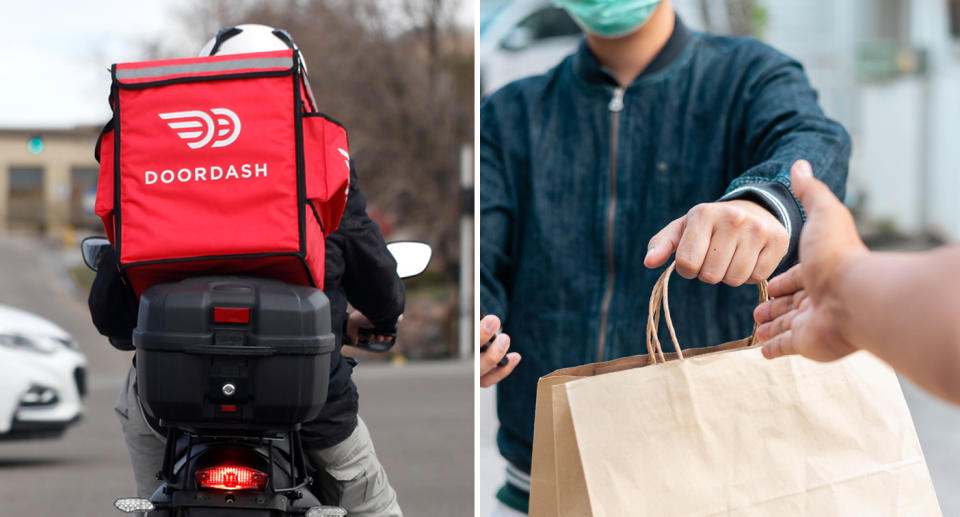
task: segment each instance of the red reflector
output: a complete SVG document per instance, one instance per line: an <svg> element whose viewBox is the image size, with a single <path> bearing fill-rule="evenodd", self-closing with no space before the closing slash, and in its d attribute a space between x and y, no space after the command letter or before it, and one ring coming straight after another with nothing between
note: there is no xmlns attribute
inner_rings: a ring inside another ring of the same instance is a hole
<svg viewBox="0 0 960 517"><path fill-rule="evenodd" d="M236 405L221 405L220 409L221 409L222 412L235 412L238 410L237 409Z"/></svg>
<svg viewBox="0 0 960 517"><path fill-rule="evenodd" d="M261 490L266 485L267 475L257 470L242 466L221 465L197 471L196 478L202 488L226 490Z"/></svg>
<svg viewBox="0 0 960 517"><path fill-rule="evenodd" d="M214 323L249 323L250 312L249 308L236 308L214 307Z"/></svg>

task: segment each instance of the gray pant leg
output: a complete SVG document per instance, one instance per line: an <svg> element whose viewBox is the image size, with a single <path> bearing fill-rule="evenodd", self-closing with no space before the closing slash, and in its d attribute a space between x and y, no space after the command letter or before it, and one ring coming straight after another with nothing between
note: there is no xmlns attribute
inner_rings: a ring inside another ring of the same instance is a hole
<svg viewBox="0 0 960 517"><path fill-rule="evenodd" d="M147 423L138 400L136 390L136 371L132 366L128 373L122 390L115 404L115 409L121 424L122 432L128 451L133 469L137 490L137 497L150 498L162 483L157 477L157 473L161 470L165 447L165 438L154 431Z"/></svg>
<svg viewBox="0 0 960 517"><path fill-rule="evenodd" d="M309 460L315 468L325 470L329 476L333 478L335 486L325 488L324 493L319 494L324 504L339 505L348 511L349 517L402 517L402 512L397 501L397 497L377 456L368 429L362 419L358 419L358 425L352 434L341 443L325 449L305 451Z"/></svg>

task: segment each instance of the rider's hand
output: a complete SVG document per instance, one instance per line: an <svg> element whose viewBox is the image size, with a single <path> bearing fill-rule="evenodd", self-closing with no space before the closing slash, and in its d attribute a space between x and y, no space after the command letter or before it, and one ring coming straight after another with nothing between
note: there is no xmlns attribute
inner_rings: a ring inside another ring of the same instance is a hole
<svg viewBox="0 0 960 517"><path fill-rule="evenodd" d="M354 311L349 314L347 325L346 333L352 343L359 343L359 328L370 329L375 328L375 325L364 315L358 311ZM382 341L389 341L394 338L391 336L365 334L364 340L376 342ZM398 320L398 324L402 319L402 314Z"/></svg>
<svg viewBox="0 0 960 517"><path fill-rule="evenodd" d="M494 385L510 374L520 361L520 354L515 352L507 353L510 345L510 337L505 334L500 334L486 350L479 354L480 364L480 385L485 388ZM479 327L479 346L481 347L488 342L496 333L500 326L500 319L493 315L488 315L481 320ZM497 365L505 356L508 363L502 366Z"/></svg>
<svg viewBox="0 0 960 517"><path fill-rule="evenodd" d="M789 249L790 237L783 223L761 205L748 200L732 200L695 205L685 216L671 222L650 240L644 265L649 268L661 267L672 254L676 253L676 271L686 279L697 278L712 285L721 282L733 286L738 286L747 283L757 283L771 275Z"/></svg>
<svg viewBox="0 0 960 517"><path fill-rule="evenodd" d="M794 166L791 172L792 189L804 207L807 219L801 234L799 253L801 263L770 281L768 292L774 299L757 306L753 316L760 325L757 332L759 340L764 341L763 353L768 359L790 354L799 354L815 360L827 361L841 358L855 351L856 346L842 335L841 326L845 309L839 299L840 280L846 272L867 249L859 237L851 214L824 184L813 177L810 165L804 162L805 166Z"/></svg>

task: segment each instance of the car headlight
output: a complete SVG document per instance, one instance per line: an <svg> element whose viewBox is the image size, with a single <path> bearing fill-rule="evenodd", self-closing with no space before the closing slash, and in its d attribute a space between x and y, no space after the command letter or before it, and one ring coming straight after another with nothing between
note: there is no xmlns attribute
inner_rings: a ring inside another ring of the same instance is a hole
<svg viewBox="0 0 960 517"><path fill-rule="evenodd" d="M0 346L21 350L26 350L38 353L49 354L53 353L62 345L50 339L9 334L0 334Z"/></svg>
<svg viewBox="0 0 960 517"><path fill-rule="evenodd" d="M51 406L60 401L56 389L34 384L30 386L27 392L21 397L20 402L21 407L36 407Z"/></svg>
<svg viewBox="0 0 960 517"><path fill-rule="evenodd" d="M79 344L74 339L70 338L50 338L55 341L70 349L79 351Z"/></svg>

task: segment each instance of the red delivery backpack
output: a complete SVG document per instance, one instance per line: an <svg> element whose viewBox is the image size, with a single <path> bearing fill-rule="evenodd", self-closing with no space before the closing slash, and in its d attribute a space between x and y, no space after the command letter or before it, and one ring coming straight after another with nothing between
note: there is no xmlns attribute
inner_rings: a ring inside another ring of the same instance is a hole
<svg viewBox="0 0 960 517"><path fill-rule="evenodd" d="M348 193L350 164L346 130L336 122L316 111L297 50L279 51L118 64L112 67L111 103L114 115L96 143L100 172L95 208L118 255L121 268L138 296L151 285L203 274L244 274L278 279L289 283L322 287L324 272L325 238L338 227Z"/></svg>

